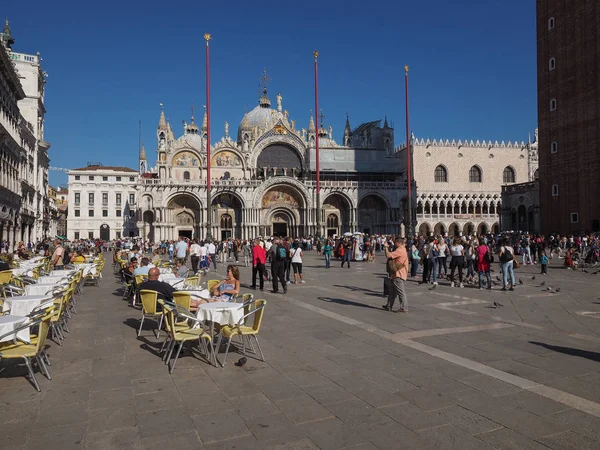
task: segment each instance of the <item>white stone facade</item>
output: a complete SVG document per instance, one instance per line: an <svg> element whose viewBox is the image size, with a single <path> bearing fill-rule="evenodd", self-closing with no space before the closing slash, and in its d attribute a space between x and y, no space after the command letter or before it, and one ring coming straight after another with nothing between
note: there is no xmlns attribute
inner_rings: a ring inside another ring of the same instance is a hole
<svg viewBox="0 0 600 450"><path fill-rule="evenodd" d="M413 171L417 186L416 232L422 236L448 234L448 235L498 233L501 229L502 205L502 186L531 181L537 169L537 145L514 142L502 143L495 142L432 140L413 138ZM405 146L401 153L401 158L405 158Z"/></svg>
<svg viewBox="0 0 600 450"><path fill-rule="evenodd" d="M392 152L393 132L386 120L382 128L380 120L358 126L359 137L354 137L348 121L343 140L352 146L339 146L333 138L331 126L326 130L323 123L317 128L311 116L308 129L297 129L295 123L282 108L282 96L277 95L277 109L271 109L265 89L257 107L245 115L239 126L236 141L229 136L229 124L225 124L225 135L215 144L211 145L211 196L207 199L207 171L206 116L200 129L193 121L184 125L184 134L177 140L162 111L157 131L157 164L149 171L145 148L140 156L140 176L137 225L141 235L150 240L176 239L180 235L204 239L208 233L217 240L230 237L247 238L277 234L291 237L340 234L349 231L365 231L371 233L398 233L404 216L403 207L404 188L401 163ZM319 137L321 184L320 200L321 224L317 226L316 162L315 147L318 132Z"/></svg>
<svg viewBox="0 0 600 450"><path fill-rule="evenodd" d="M137 199L136 185L139 176L135 170L124 167L100 166L89 166L68 171L68 199L67 236L68 240L85 239L96 239L109 240L138 235L134 217Z"/></svg>
<svg viewBox="0 0 600 450"><path fill-rule="evenodd" d="M15 43L7 22L0 36L0 89L3 99L0 109L0 241L7 240L11 249L18 241L35 242L51 234L52 212L47 194L48 182L48 151L50 144L44 140L43 124L45 114L44 97L46 76L41 67L39 54L33 55L12 52L11 46Z"/></svg>

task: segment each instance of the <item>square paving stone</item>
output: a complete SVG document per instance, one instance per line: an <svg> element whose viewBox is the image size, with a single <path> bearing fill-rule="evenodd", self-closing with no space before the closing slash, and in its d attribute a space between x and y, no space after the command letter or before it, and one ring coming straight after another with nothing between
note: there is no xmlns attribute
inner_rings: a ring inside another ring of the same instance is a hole
<svg viewBox="0 0 600 450"><path fill-rule="evenodd" d="M279 409L291 420L296 424L306 422L332 417L332 413L306 394L302 393L304 395L295 397L278 400L274 402Z"/></svg>
<svg viewBox="0 0 600 450"><path fill-rule="evenodd" d="M571 410L563 411L549 416L550 419L561 424L562 426L585 436L593 440L600 440L600 418L595 417L578 410L573 409Z"/></svg>
<svg viewBox="0 0 600 450"><path fill-rule="evenodd" d="M245 420L247 426L258 441L262 442L264 446L268 446L301 440L305 436L283 413L254 418Z"/></svg>
<svg viewBox="0 0 600 450"><path fill-rule="evenodd" d="M174 390L170 390L168 391L160 391L144 394L135 395L133 399L135 404L135 408L138 413L144 413L149 411L153 411L166 409L170 409L182 406L182 399L178 391Z"/></svg>
<svg viewBox="0 0 600 450"><path fill-rule="evenodd" d="M312 386L317 385L324 385L330 383L330 380L313 370L302 370L295 372L288 372L285 376L293 383L300 387Z"/></svg>
<svg viewBox="0 0 600 450"><path fill-rule="evenodd" d="M51 387L44 395L43 402L42 401L43 406L62 406L73 403L86 402L90 400L90 390L88 386L70 386L62 386L55 388Z"/></svg>
<svg viewBox="0 0 600 450"><path fill-rule="evenodd" d="M359 434L365 438L379 449L386 450L411 449L418 449L429 448L432 443L425 438L392 420L388 419L384 421L376 423L363 424L359 425L354 428Z"/></svg>
<svg viewBox="0 0 600 450"><path fill-rule="evenodd" d="M267 416L280 413L279 409L262 393L241 397L237 397L233 403L235 409L242 419L246 420L258 417Z"/></svg>
<svg viewBox="0 0 600 450"><path fill-rule="evenodd" d="M96 433L90 433L86 434L84 448L87 450L108 450L112 449L117 450L143 450L142 442L136 428L124 428L117 430L108 430Z"/></svg>
<svg viewBox="0 0 600 450"><path fill-rule="evenodd" d="M177 408L173 409L169 409L140 413L136 415L139 433L142 438L158 436L182 432L191 430L195 428L187 410L183 408Z"/></svg>
<svg viewBox="0 0 600 450"><path fill-rule="evenodd" d="M303 390L294 384L289 381L283 381L275 383L268 385L261 385L260 389L271 401L275 402L286 399L305 396L305 394Z"/></svg>
<svg viewBox="0 0 600 450"><path fill-rule="evenodd" d="M247 427L244 422L235 411L222 411L212 412L202 415L193 416L193 421L196 429L200 437L204 444L239 437L251 435L250 431Z"/></svg>
<svg viewBox="0 0 600 450"><path fill-rule="evenodd" d="M213 442L205 444L203 448L207 450L263 450L264 448L251 434L246 436Z"/></svg>
<svg viewBox="0 0 600 450"><path fill-rule="evenodd" d="M385 407L379 409L382 413L406 427L414 431L450 423L447 419L433 412L426 412L413 404L408 402L397 405Z"/></svg>
<svg viewBox="0 0 600 450"><path fill-rule="evenodd" d="M316 444L309 439L305 438L300 440L286 443L284 444L277 444L268 446L263 450L319 450Z"/></svg>
<svg viewBox="0 0 600 450"><path fill-rule="evenodd" d="M78 403L74 403L62 406L43 406L39 414L35 425L35 429L43 429L80 424L85 423L88 417L89 402L82 402Z"/></svg>
<svg viewBox="0 0 600 450"><path fill-rule="evenodd" d="M460 380L462 383L468 386L482 391L494 396L499 396L521 391L522 389L518 387L486 375L480 374Z"/></svg>
<svg viewBox="0 0 600 450"><path fill-rule="evenodd" d="M88 432L99 432L107 430L111 430L136 426L135 409L127 405L122 407L114 407L103 409L90 409L88 417Z"/></svg>
<svg viewBox="0 0 600 450"><path fill-rule="evenodd" d="M51 441L53 448L64 450L71 450L82 449L84 442L85 427L82 423L77 425L71 425L36 431L30 435L29 441L25 447L28 450L48 450Z"/></svg>
<svg viewBox="0 0 600 450"><path fill-rule="evenodd" d="M170 448L178 450L202 450L204 447L195 429L187 432L182 432L172 435L156 436L142 439L143 448L146 450L163 450L167 448Z"/></svg>
<svg viewBox="0 0 600 450"><path fill-rule="evenodd" d="M571 409L569 406L563 404L529 391L525 390L499 397L506 401L514 407L515 409L528 411L542 417L551 415L563 411Z"/></svg>
<svg viewBox="0 0 600 450"><path fill-rule="evenodd" d="M558 433L562 431L567 431L565 427L559 423L553 420L543 418L535 415L527 411L513 409L511 410L495 410L487 411L483 414L490 419L508 428L532 439L536 439Z"/></svg>
<svg viewBox="0 0 600 450"><path fill-rule="evenodd" d="M472 435L495 430L503 427L503 426L481 415L460 406L455 406L439 410L429 413L437 416L445 423L453 425L458 428L463 430Z"/></svg>
<svg viewBox="0 0 600 450"><path fill-rule="evenodd" d="M357 398L355 395L335 383L330 382L324 385L310 386L303 388L304 391L322 405L327 405L327 404L343 402L349 400L353 400Z"/></svg>
<svg viewBox="0 0 600 450"><path fill-rule="evenodd" d="M377 409L358 399L332 404L330 404L326 407L337 417L346 424L350 426L367 423L376 423L386 420L386 416Z"/></svg>
<svg viewBox="0 0 600 450"><path fill-rule="evenodd" d="M430 441L435 443L435 448L445 449L468 450L491 450L494 448L476 437L471 436L470 434L452 425L445 425L437 427L430 428L419 431L420 435L425 437Z"/></svg>
<svg viewBox="0 0 600 450"><path fill-rule="evenodd" d="M500 429L484 433L478 434L477 438L497 448L509 450L547 450L548 447L512 430L505 428Z"/></svg>
<svg viewBox="0 0 600 450"><path fill-rule="evenodd" d="M135 394L143 394L155 392L162 391L176 390L176 386L174 382L172 377L168 376L163 377L155 377L149 378L135 379L131 381L131 385Z"/></svg>
<svg viewBox="0 0 600 450"><path fill-rule="evenodd" d="M123 407L127 406L131 408L134 406L133 391L130 387L125 387L109 390L91 392L90 407L92 409L99 409L113 407Z"/></svg>
<svg viewBox="0 0 600 450"><path fill-rule="evenodd" d="M394 395L398 396L403 399L412 403L425 411L432 411L452 406L452 403L447 398L440 394L432 392L426 389L416 388L415 389L397 392Z"/></svg>
<svg viewBox="0 0 600 450"><path fill-rule="evenodd" d="M314 442L319 448L323 450L347 448L365 441L365 438L356 433L352 428L343 423L338 418L330 418L328 419L299 425L298 428L308 436L310 440Z"/></svg>
<svg viewBox="0 0 600 450"><path fill-rule="evenodd" d="M552 448L579 450L597 450L600 446L600 442L596 440L592 440L586 437L571 431L568 431L539 439L540 442Z"/></svg>

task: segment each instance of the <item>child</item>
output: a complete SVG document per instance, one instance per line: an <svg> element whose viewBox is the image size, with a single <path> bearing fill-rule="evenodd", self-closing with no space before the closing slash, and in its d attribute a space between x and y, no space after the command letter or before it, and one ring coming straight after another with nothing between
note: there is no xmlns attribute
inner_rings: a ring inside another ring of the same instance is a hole
<svg viewBox="0 0 600 450"><path fill-rule="evenodd" d="M542 251L540 260L541 266L541 274L547 274L547 270L548 258L545 253L545 251Z"/></svg>

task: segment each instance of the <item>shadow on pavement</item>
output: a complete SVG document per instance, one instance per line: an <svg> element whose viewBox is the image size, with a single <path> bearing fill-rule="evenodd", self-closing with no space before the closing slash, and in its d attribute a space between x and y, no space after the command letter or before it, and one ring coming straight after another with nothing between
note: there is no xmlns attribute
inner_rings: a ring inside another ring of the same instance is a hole
<svg viewBox="0 0 600 450"><path fill-rule="evenodd" d="M550 350L570 355L584 358L589 359L593 361L600 362L600 353L567 347L557 346L549 344L534 341L530 341L530 343L540 346Z"/></svg>
<svg viewBox="0 0 600 450"><path fill-rule="evenodd" d="M318 297L319 300L332 303L336 303L341 305L350 306L354 306L373 309L380 310L382 309L369 305L344 299L337 298L323 297Z"/></svg>

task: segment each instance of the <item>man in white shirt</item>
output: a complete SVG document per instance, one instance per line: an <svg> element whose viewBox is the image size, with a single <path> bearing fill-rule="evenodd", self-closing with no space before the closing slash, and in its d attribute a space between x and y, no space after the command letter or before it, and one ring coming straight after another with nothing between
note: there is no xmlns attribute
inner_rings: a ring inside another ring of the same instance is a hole
<svg viewBox="0 0 600 450"><path fill-rule="evenodd" d="M208 243L207 252L210 259L213 263L215 273L217 270L216 251L216 247L215 245L212 241ZM210 262L209 260L209 264L210 266Z"/></svg>
<svg viewBox="0 0 600 450"><path fill-rule="evenodd" d="M187 244L184 240L183 236L180 236L178 241L175 247L175 250L176 258L185 261L187 258L188 248Z"/></svg>
<svg viewBox="0 0 600 450"><path fill-rule="evenodd" d="M196 239L193 239L192 243L190 247L190 258L191 260L192 270L194 274L196 273L198 269L198 265L201 257L202 248L198 243ZM179 253L178 256L179 258Z"/></svg>
<svg viewBox="0 0 600 450"><path fill-rule="evenodd" d="M200 246L200 268L203 269L207 267L208 266L207 255L208 254L207 249L207 244L204 244Z"/></svg>

